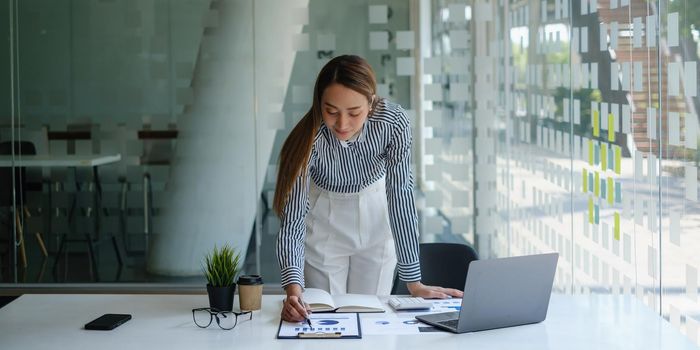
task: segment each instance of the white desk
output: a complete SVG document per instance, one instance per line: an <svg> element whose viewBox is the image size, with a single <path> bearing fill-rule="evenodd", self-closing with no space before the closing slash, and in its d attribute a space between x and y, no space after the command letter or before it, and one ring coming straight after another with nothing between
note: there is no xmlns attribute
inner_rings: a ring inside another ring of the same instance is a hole
<svg viewBox="0 0 700 350"><path fill-rule="evenodd" d="M25 295L0 309L0 347L7 349L245 349L253 350L262 349L367 349L441 349L587 349L697 349L689 340L667 322L636 300L629 297L553 295L547 319L538 324L464 334L438 333L427 333L415 335L363 335L363 339L323 340L276 340L282 295L264 295L263 310L254 312L252 321L242 321L231 331L220 330L215 324L206 329L200 329L193 324L191 308L208 306L206 295ZM130 313L134 318L113 331L88 331L81 329L84 324L105 313Z"/></svg>

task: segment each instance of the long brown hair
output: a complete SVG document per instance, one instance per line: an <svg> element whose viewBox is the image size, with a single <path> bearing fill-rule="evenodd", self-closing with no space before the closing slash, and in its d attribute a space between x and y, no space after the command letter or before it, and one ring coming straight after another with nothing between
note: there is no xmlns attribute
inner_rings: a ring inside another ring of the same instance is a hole
<svg viewBox="0 0 700 350"><path fill-rule="evenodd" d="M293 186L297 178L301 174L305 175L315 137L322 122L321 99L326 88L334 83L338 83L363 95L373 104L372 109L374 109L377 102L374 98L376 90L376 78L371 66L361 57L353 55L344 55L333 58L320 71L315 84L312 105L310 109L292 130L283 145L280 154L280 160L273 206L273 210L281 217ZM304 182L306 177L302 176Z"/></svg>

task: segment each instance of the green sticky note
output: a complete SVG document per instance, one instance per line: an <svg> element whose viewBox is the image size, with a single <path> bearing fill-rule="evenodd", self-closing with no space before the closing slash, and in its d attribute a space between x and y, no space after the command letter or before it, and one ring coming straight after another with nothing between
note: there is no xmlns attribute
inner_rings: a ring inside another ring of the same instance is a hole
<svg viewBox="0 0 700 350"><path fill-rule="evenodd" d="M599 112L594 110L593 113L592 124L593 122L593 136L598 137L600 134Z"/></svg>
<svg viewBox="0 0 700 350"><path fill-rule="evenodd" d="M607 200L609 205L613 205L614 201L614 188L613 179L609 177L608 179L607 177Z"/></svg>
<svg viewBox="0 0 700 350"><path fill-rule="evenodd" d="M589 223L593 224L594 222L594 206L592 197L589 196L588 209L589 207Z"/></svg>
<svg viewBox="0 0 700 350"><path fill-rule="evenodd" d="M600 195L600 179L599 172L596 171L595 174L594 191L594 195L597 197L601 196Z"/></svg>
<svg viewBox="0 0 700 350"><path fill-rule="evenodd" d="M589 152L588 151L589 157L589 165L593 166L594 164L594 145L592 140L588 140Z"/></svg>
<svg viewBox="0 0 700 350"><path fill-rule="evenodd" d="M583 169L583 173L582 178L583 181L582 192L587 192L588 186L587 187L588 177L588 173L587 169Z"/></svg>
<svg viewBox="0 0 700 350"><path fill-rule="evenodd" d="M611 142L615 142L614 116L611 112L608 116L608 141Z"/></svg>
<svg viewBox="0 0 700 350"><path fill-rule="evenodd" d="M620 216L619 212L615 212L614 215L614 239L619 241L620 239Z"/></svg>
<svg viewBox="0 0 700 350"><path fill-rule="evenodd" d="M614 147L615 159L615 163L614 170L616 174L620 174L621 172L621 147L617 146Z"/></svg>
<svg viewBox="0 0 700 350"><path fill-rule="evenodd" d="M608 156L607 154L608 148L608 144L603 142L601 142L601 168L604 170L608 169L607 168L607 160Z"/></svg>

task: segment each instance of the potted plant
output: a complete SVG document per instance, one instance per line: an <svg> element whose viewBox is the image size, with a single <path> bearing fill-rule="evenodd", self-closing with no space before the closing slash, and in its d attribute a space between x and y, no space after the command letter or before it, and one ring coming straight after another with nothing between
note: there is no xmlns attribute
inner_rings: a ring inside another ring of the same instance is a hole
<svg viewBox="0 0 700 350"><path fill-rule="evenodd" d="M240 255L236 252L227 244L219 249L215 246L213 250L205 256L203 271L207 279L207 291L211 308L221 311L231 311L233 307L233 302L236 285L234 281L239 271L239 265Z"/></svg>

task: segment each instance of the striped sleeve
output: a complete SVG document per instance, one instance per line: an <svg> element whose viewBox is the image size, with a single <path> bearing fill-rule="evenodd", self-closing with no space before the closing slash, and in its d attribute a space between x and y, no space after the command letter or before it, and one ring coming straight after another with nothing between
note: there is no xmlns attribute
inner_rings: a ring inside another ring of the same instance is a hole
<svg viewBox="0 0 700 350"><path fill-rule="evenodd" d="M276 250L278 262L281 272L281 284L283 288L291 284L298 284L304 288L303 268L305 259L305 245L304 247L306 229L305 224L305 218L309 209L309 186L310 176L309 165L306 174L301 174L297 177L285 206L281 221L281 228L277 240Z"/></svg>
<svg viewBox="0 0 700 350"><path fill-rule="evenodd" d="M396 246L399 278L403 281L408 282L421 281L421 274L419 260L419 248L417 222L417 215L414 201L413 188L413 178L410 165L412 136L410 126L404 112L401 110L397 112L403 114L400 119L400 123L393 128L391 141L387 148L386 187L390 223Z"/></svg>

